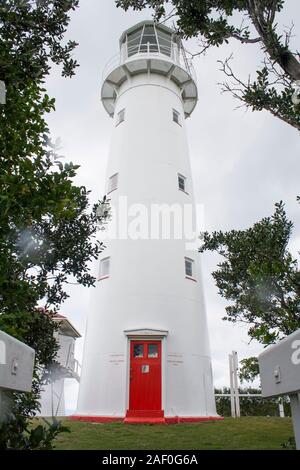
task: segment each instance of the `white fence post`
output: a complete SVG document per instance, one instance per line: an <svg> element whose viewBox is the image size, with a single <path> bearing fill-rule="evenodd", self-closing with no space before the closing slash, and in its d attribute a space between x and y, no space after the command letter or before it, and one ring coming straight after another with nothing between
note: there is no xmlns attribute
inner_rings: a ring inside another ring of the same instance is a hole
<svg viewBox="0 0 300 470"><path fill-rule="evenodd" d="M238 356L236 351L233 351L232 353L233 371L234 385L235 397L236 417L240 418L240 401L239 397L238 380Z"/></svg>
<svg viewBox="0 0 300 470"><path fill-rule="evenodd" d="M229 354L229 366L230 384L230 390L231 408L231 415L234 419L236 417L235 402L234 384L233 375L233 358L232 354Z"/></svg>
<svg viewBox="0 0 300 470"><path fill-rule="evenodd" d="M279 416L282 418L286 417L285 416L283 401L283 399L281 398L279 398Z"/></svg>

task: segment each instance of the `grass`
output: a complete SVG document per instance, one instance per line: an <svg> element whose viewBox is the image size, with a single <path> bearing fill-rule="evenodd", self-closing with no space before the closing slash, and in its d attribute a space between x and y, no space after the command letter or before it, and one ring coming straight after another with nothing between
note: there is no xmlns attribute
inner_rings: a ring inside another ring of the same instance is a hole
<svg viewBox="0 0 300 470"><path fill-rule="evenodd" d="M72 432L61 434L56 441L56 450L131 450L135 449L146 450L185 450L192 449L196 450L259 449L281 449L281 444L293 435L291 418L261 417L243 417L239 419L225 418L224 421L212 422L170 425L125 425L121 423L113 423L103 424L76 422L65 420L64 422Z"/></svg>

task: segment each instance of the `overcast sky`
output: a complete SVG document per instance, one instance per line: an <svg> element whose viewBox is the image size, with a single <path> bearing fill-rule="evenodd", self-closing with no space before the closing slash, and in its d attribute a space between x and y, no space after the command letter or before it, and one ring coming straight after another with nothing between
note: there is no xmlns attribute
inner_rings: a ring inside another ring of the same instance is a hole
<svg viewBox="0 0 300 470"><path fill-rule="evenodd" d="M235 41L227 46L209 51L208 55L195 58L194 63L198 79L199 102L191 118L187 120L187 128L196 202L204 205L206 230L221 230L245 228L264 217L273 214L275 201L285 200L288 215L295 226L290 248L295 256L300 245L300 209L295 197L300 194L300 143L298 131L265 112L253 112L242 109L234 110L238 104L230 95L221 94L218 83L224 80L216 60L227 58L232 51L234 56L233 67L238 75L247 80L248 73L256 70L259 53L257 45L242 46ZM75 182L92 190L92 201L102 198L104 191L105 174L112 127L112 121L105 112L100 100L101 77L105 65L118 51L118 39L123 31L141 20L152 18L150 12L134 13L116 9L114 0L81 0L79 9L73 14L67 37L80 43L74 54L80 65L73 79L62 79L57 69L53 69L46 85L49 95L56 98L56 110L48 119L53 139L62 138L61 152L70 161L81 165ZM218 261L218 257L209 253L202 255L203 272L215 385L220 386L228 385L228 353L236 349L240 359L257 354L263 349L257 342L249 343L245 327L223 322L225 303L218 294L211 275ZM60 309L83 335L88 312L90 289L81 287L69 287L70 297ZM288 26L299 19L299 0L288 0L285 15L280 15L280 24ZM67 381L66 405L67 409L75 409L78 386L72 381ZM195 38L185 43L185 47L193 53L200 49ZM293 40L299 50L300 20L293 31L296 36ZM81 361L83 338L77 341L76 355Z"/></svg>

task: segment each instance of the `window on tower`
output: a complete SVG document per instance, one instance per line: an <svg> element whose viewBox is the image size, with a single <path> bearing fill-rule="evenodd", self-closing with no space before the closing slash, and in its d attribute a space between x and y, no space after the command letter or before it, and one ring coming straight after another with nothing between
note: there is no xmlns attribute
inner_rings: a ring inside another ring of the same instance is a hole
<svg viewBox="0 0 300 470"><path fill-rule="evenodd" d="M125 108L123 109L117 113L117 119L116 126L117 126L123 122L124 120L125 122Z"/></svg>
<svg viewBox="0 0 300 470"><path fill-rule="evenodd" d="M194 278L194 260L193 260L189 258L185 258L185 273L186 277L190 278Z"/></svg>
<svg viewBox="0 0 300 470"><path fill-rule="evenodd" d="M163 54L167 56L172 57L175 42L172 38L172 34L156 25L152 24L146 24L142 27L129 32L123 42L126 44L128 57L141 53L153 53L157 54L158 53Z"/></svg>
<svg viewBox="0 0 300 470"><path fill-rule="evenodd" d="M133 356L137 358L142 358L144 355L144 345L142 344L134 344L133 352Z"/></svg>
<svg viewBox="0 0 300 470"><path fill-rule="evenodd" d="M187 186L186 177L180 174L178 174L178 188L183 191L186 192L187 192Z"/></svg>
<svg viewBox="0 0 300 470"><path fill-rule="evenodd" d="M143 34L140 46L140 52L158 52L158 47L156 33L153 25L145 25L144 27Z"/></svg>
<svg viewBox="0 0 300 470"><path fill-rule="evenodd" d="M157 358L158 356L158 345L156 344L149 344L148 347L148 358Z"/></svg>
<svg viewBox="0 0 300 470"><path fill-rule="evenodd" d="M110 274L110 257L103 258L105 259L100 260L99 278L100 279L105 278L109 276Z"/></svg>
<svg viewBox="0 0 300 470"><path fill-rule="evenodd" d="M161 53L167 56L171 56L172 50L172 46L171 35L168 33L160 29L157 29L158 42L159 42L160 49L160 53Z"/></svg>
<svg viewBox="0 0 300 470"><path fill-rule="evenodd" d="M180 119L180 114L177 110L173 109L172 111L173 115L173 121L179 125L181 126Z"/></svg>
<svg viewBox="0 0 300 470"><path fill-rule="evenodd" d="M143 32L143 28L140 28L127 35L127 45L128 57L129 57L139 52L140 43L141 41L141 37Z"/></svg>
<svg viewBox="0 0 300 470"><path fill-rule="evenodd" d="M109 193L117 189L118 187L118 173L116 173L110 177L108 183L108 193Z"/></svg>

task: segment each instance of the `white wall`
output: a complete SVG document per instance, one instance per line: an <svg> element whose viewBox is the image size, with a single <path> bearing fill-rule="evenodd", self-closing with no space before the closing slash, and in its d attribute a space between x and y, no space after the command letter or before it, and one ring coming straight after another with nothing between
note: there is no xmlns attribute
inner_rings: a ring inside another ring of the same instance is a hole
<svg viewBox="0 0 300 470"><path fill-rule="evenodd" d="M146 240L118 239L107 242L103 257L111 256L111 273L109 278L99 281L92 295L88 317L82 373L77 414L84 415L95 415L124 416L127 408L127 340L123 330L137 328L158 328L170 331L166 341L165 360L165 415L196 416L216 415L213 394L207 324L202 288L202 277L197 254L186 249L185 240ZM125 82L120 90L115 113L124 108L126 113L125 121L114 128L107 172L107 177L119 172L119 188L110 194L112 206L118 206L119 196L127 196L129 206L136 203L143 204L146 209L157 203L177 204L182 205L193 202L191 175L184 119L181 127L172 120L172 108L177 109L183 117L183 111L179 88L166 78L154 74L135 76L131 82ZM184 256L194 258L197 265L197 282L185 278ZM189 184L189 195L179 190L177 178L178 172L186 176Z"/></svg>

